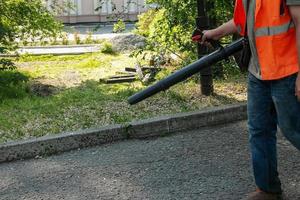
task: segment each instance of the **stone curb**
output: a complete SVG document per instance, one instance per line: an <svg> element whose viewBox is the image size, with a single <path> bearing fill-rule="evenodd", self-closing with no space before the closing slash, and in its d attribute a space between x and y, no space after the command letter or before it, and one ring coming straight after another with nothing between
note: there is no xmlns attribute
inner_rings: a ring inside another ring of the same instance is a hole
<svg viewBox="0 0 300 200"><path fill-rule="evenodd" d="M86 147L98 145L128 139L143 139L153 137L163 136L180 131L196 129L202 127L210 126L234 122L240 120L244 120L247 118L246 109L246 104L238 104L236 105L224 106L200 111L177 114L145 120L137 122L133 122L123 125L108 126L101 128L97 128L82 130L74 132L70 132L57 135L45 136L40 138L16 142L8 143L0 145L0 163L19 159L32 158L42 155L49 155Z"/></svg>

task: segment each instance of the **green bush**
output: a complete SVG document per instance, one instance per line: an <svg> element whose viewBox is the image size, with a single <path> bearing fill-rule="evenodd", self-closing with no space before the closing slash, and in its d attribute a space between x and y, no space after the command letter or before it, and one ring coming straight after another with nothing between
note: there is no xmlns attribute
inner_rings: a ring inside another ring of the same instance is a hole
<svg viewBox="0 0 300 200"><path fill-rule="evenodd" d="M114 54L115 52L114 51L111 43L106 41L107 42L104 42L102 43L101 52L107 54Z"/></svg>
<svg viewBox="0 0 300 200"><path fill-rule="evenodd" d="M151 50L157 52L163 52L167 49L170 51L181 53L188 51L190 55L195 47L191 40L191 35L194 28L193 23L182 23L184 24L177 23L173 23L175 24L170 23L168 14L169 14L167 9L161 8L163 9L156 10L150 9L145 13L139 16L139 21L137 24L137 28L136 33L145 36L147 40L147 50Z"/></svg>
<svg viewBox="0 0 300 200"><path fill-rule="evenodd" d="M81 44L81 39L78 32L75 32L74 35L74 40L75 44Z"/></svg>
<svg viewBox="0 0 300 200"><path fill-rule="evenodd" d="M30 40L33 44L35 40L43 41L43 38L47 38L56 37L61 30L63 25L55 19L54 14L48 10L44 4L44 1L38 0L5 0L0 2L0 53L3 53L6 48L8 50L17 48L17 40L23 43L24 46L26 46ZM52 11L56 10L56 8Z"/></svg>
<svg viewBox="0 0 300 200"><path fill-rule="evenodd" d="M50 39L50 44L53 45L57 45L60 43L57 41L57 37L54 37Z"/></svg>
<svg viewBox="0 0 300 200"><path fill-rule="evenodd" d="M156 15L158 11L154 9L151 9L146 12L138 16L138 22L136 24L137 30L136 28L135 33L143 36L148 37L150 33L149 27L153 21L155 15L156 17Z"/></svg>
<svg viewBox="0 0 300 200"><path fill-rule="evenodd" d="M2 58L0 60L0 71L3 70L12 70L16 68L15 64L10 59L6 59Z"/></svg>
<svg viewBox="0 0 300 200"><path fill-rule="evenodd" d="M160 9L153 18L153 20L149 27L149 37L148 37L151 43L156 43L159 50L166 47L176 52L185 52L183 51L194 49L193 47L193 43L191 41L191 35L194 28L193 24L181 24L177 23L172 25L168 20L166 20L168 17L168 13L166 9Z"/></svg>
<svg viewBox="0 0 300 200"><path fill-rule="evenodd" d="M3 86L17 85L21 83L23 83L28 81L28 77L21 73L16 71L0 71L0 85Z"/></svg>
<svg viewBox="0 0 300 200"><path fill-rule="evenodd" d="M113 29L113 33L120 33L125 31L126 26L123 20L119 19L114 25Z"/></svg>
<svg viewBox="0 0 300 200"><path fill-rule="evenodd" d="M29 79L27 76L19 72L15 71L0 71L0 101L4 99L11 98L19 98L25 96L27 93L26 88L27 90L27 86L26 84Z"/></svg>
<svg viewBox="0 0 300 200"><path fill-rule="evenodd" d="M62 44L64 45L68 45L69 43L68 36L69 35L65 32L61 34Z"/></svg>
<svg viewBox="0 0 300 200"><path fill-rule="evenodd" d="M87 37L85 39L85 44L93 44L94 42L92 36L92 32L90 31L88 32L87 33Z"/></svg>
<svg viewBox="0 0 300 200"><path fill-rule="evenodd" d="M180 1L176 0L148 0L147 3L154 3L159 5L159 9L155 10L149 10L145 13L139 16L139 21L137 24L137 33L147 37L147 40L150 45L151 50L158 52L166 48L167 48L178 53L188 52L189 54L194 56L196 47L194 43L191 42L191 35L196 26L197 6L197 1L193 0ZM216 26L232 18L233 4L233 0L207 0L207 15L211 18L210 22L219 22L210 25L213 27Z"/></svg>

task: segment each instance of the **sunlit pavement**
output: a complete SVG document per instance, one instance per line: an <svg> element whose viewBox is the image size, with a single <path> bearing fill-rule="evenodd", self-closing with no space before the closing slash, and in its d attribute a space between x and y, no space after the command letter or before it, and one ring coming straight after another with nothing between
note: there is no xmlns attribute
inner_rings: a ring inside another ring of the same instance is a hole
<svg viewBox="0 0 300 200"><path fill-rule="evenodd" d="M93 40L104 40L102 39L110 40L121 35L129 34L134 29L135 25L133 24L126 24L126 30L121 33L113 33L113 25L102 25L98 27L98 25L69 25L64 28L68 35L67 36L69 41L74 41L75 39L74 33L76 33L80 40L84 42L88 36ZM78 54L98 52L100 49L100 44L94 44L90 45L82 45L54 46L22 47L16 51L19 54L45 55L49 54L56 55Z"/></svg>
<svg viewBox="0 0 300 200"><path fill-rule="evenodd" d="M135 29L135 24L133 23L127 23L126 26L125 30L121 33L113 33L113 24L103 25L92 24L80 25L69 25L64 27L64 31L68 33L68 39L70 40L74 39L74 33L75 33L83 39L87 37L88 37L89 33L91 35L92 39L96 40L97 39L111 39L121 34L127 34L131 32L131 31Z"/></svg>
<svg viewBox="0 0 300 200"><path fill-rule="evenodd" d="M38 47L32 48L24 47L19 49L18 52L20 54L42 55L48 55L46 54L57 55L64 55L81 54L88 53L99 52L100 48L100 46L92 45L88 45L84 46L71 46L65 47L61 46L53 47Z"/></svg>

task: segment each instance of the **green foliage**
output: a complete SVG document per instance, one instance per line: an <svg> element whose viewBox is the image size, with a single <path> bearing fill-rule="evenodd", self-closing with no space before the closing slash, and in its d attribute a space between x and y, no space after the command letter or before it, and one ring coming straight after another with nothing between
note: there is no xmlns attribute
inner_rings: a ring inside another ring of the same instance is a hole
<svg viewBox="0 0 300 200"><path fill-rule="evenodd" d="M154 17L157 13L157 10L153 9L151 9L146 12L145 12L138 16L138 22L136 24L137 30L136 28L135 33L143 36L148 37L150 33L150 32L149 28L154 18L153 15Z"/></svg>
<svg viewBox="0 0 300 200"><path fill-rule="evenodd" d="M1 74L0 79L0 85L3 86L16 85L22 82L24 82L28 81L28 78L24 75L18 72L14 71L1 71L0 74Z"/></svg>
<svg viewBox="0 0 300 200"><path fill-rule="evenodd" d="M194 27L192 23L187 23L183 21L182 24L178 23L173 23L175 24L170 23L170 21L166 20L168 17L168 12L166 9L162 9L158 11L158 12L149 28L150 32L149 37L151 42L157 44L158 49L160 49L160 47L165 48L170 48L170 49L178 52L179 51L191 50L191 47L193 47L193 45L190 38L191 38L191 34Z"/></svg>
<svg viewBox="0 0 300 200"><path fill-rule="evenodd" d="M57 37L52 37L50 40L50 44L53 45L57 45L60 43L57 41Z"/></svg>
<svg viewBox="0 0 300 200"><path fill-rule="evenodd" d="M233 14L234 1L230 0L209 0L207 4L207 8L208 12L207 14L209 17L217 22L215 25L220 25L223 23L228 21L232 18Z"/></svg>
<svg viewBox="0 0 300 200"><path fill-rule="evenodd" d="M193 0L179 1L181 0L148 0L147 3L155 3L159 5L159 8L163 8L167 10L168 21L172 24L187 24L191 21L194 26L195 24L195 19L197 15L197 1ZM232 16L234 1L230 0L206 0L206 11L207 11L206 15L211 19L216 19L218 22L220 24L229 20Z"/></svg>
<svg viewBox="0 0 300 200"><path fill-rule="evenodd" d="M101 49L101 53L110 54L114 54L115 52L114 51L111 43L106 41L107 42L103 42L102 45Z"/></svg>
<svg viewBox="0 0 300 200"><path fill-rule="evenodd" d="M16 68L15 64L9 59L7 59L1 58L0 61L0 71L5 70L12 70Z"/></svg>
<svg viewBox="0 0 300 200"><path fill-rule="evenodd" d="M78 32L75 32L74 34L74 38L75 44L81 44L81 39Z"/></svg>
<svg viewBox="0 0 300 200"><path fill-rule="evenodd" d="M69 43L68 36L66 32L65 32L61 34L62 45L68 45Z"/></svg>
<svg viewBox="0 0 300 200"><path fill-rule="evenodd" d="M53 15L45 7L42 0L0 0L0 53L3 53L7 50L15 49L17 45L16 40L22 41L26 45L30 39L33 43L36 40L44 41L44 39L48 37L55 38L62 27L61 23L57 22ZM26 83L29 77L19 72L13 70L16 68L12 61L8 59L0 59L0 101L9 98L19 98L26 95Z"/></svg>
<svg viewBox="0 0 300 200"><path fill-rule="evenodd" d="M42 46L45 46L49 44L49 41L48 40L44 40L40 42L41 47Z"/></svg>
<svg viewBox="0 0 300 200"><path fill-rule="evenodd" d="M122 19L118 19L118 21L114 24L113 29L113 33L121 33L125 31L126 26L123 20Z"/></svg>
<svg viewBox="0 0 300 200"><path fill-rule="evenodd" d="M229 61L224 61L219 64L222 64L223 66L223 71L224 77L225 79L231 77L237 78L245 75L246 74L248 73L246 72L243 74L238 67L234 59L232 58L230 58Z"/></svg>
<svg viewBox="0 0 300 200"><path fill-rule="evenodd" d="M87 33L87 37L85 39L85 44L90 44L94 43L92 36L92 32L90 31L88 32Z"/></svg>
<svg viewBox="0 0 300 200"><path fill-rule="evenodd" d="M24 84L28 81L28 77L25 75L19 72L15 71L0 71L0 101L4 99L11 98L18 98L22 97L26 95L26 84Z"/></svg>
<svg viewBox="0 0 300 200"><path fill-rule="evenodd" d="M28 39L35 40L41 40L46 37L55 37L57 33L61 30L62 26L46 8L41 0L0 0L0 48L0 52L4 52L4 49L9 49L14 47L14 43L16 39L27 41Z"/></svg>
<svg viewBox="0 0 300 200"><path fill-rule="evenodd" d="M159 51L168 48L172 51L179 52L189 52L189 54L194 54L196 47L191 41L191 37L192 33L195 28L197 12L197 1L193 0L180 1L178 0L148 0L147 3L155 3L159 5L159 8L155 10L153 9L148 11L140 16L137 25L137 33L147 37L149 50ZM228 20L232 17L233 3L231 0L209 0L207 6L209 11L205 14L210 17L212 22L216 21L219 23L212 25L215 26Z"/></svg>

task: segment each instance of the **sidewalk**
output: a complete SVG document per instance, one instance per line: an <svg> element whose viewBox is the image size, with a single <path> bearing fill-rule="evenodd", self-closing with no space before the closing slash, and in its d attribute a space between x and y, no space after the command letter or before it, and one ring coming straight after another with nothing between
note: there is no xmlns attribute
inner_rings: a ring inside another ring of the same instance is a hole
<svg viewBox="0 0 300 200"><path fill-rule="evenodd" d="M246 194L254 189L249 158L246 125L246 121L236 123L184 132L171 136L148 140L131 140L109 144L87 149L74 151L51 157L0 164L0 200L30 200L34 199L39 200L94 200L98 199L105 200L121 200L125 199L136 200L169 200L173 199L184 200L239 200ZM278 141L279 159L279 168L284 189L290 200L300 200L300 172L299 167L300 159L299 152L280 136Z"/></svg>
<svg viewBox="0 0 300 200"><path fill-rule="evenodd" d="M135 24L126 24L126 30L122 33L113 33L113 25L111 24L98 26L94 24L85 25L68 25L64 27L64 31L68 34L68 40L70 41L74 40L74 33L77 33L81 40L85 40L88 35L91 31L91 39L96 40L106 39L109 40L113 39L115 37L122 35L131 34L131 31L135 28ZM16 51L18 54L45 55L49 54L54 55L75 55L79 54L88 53L98 52L100 49L100 45L76 45L44 46L35 46L31 47L31 46L22 47ZM9 56L7 55L0 55L3 56Z"/></svg>
<svg viewBox="0 0 300 200"><path fill-rule="evenodd" d="M41 55L45 55L49 54L54 55L75 55L79 54L88 53L98 52L100 49L100 45L71 45L67 46L59 46L39 47L24 47L20 48L17 52L22 55L22 54Z"/></svg>
<svg viewBox="0 0 300 200"><path fill-rule="evenodd" d="M90 53L99 52L100 48L101 48L101 44L85 44L81 45L63 45L43 46L32 46L20 47L16 52L16 53L21 55L25 54L38 55L45 55L49 54L54 55L75 55L79 54ZM110 33L108 34L100 34L92 35L92 38L96 40L97 39L106 39L110 40L121 35L127 35L132 33ZM83 41L86 36L88 35L84 34L80 34L81 35L79 35ZM71 34L68 36L70 41L71 40L72 40L73 35ZM6 55L0 55L3 56L8 56Z"/></svg>
<svg viewBox="0 0 300 200"><path fill-rule="evenodd" d="M72 34L76 32L83 35L88 34L86 33L91 32L95 35L111 34L113 31L113 24L109 24L105 25L104 23L103 25L91 24L79 25L81 24L77 25L67 25L64 27L64 31L65 31ZM135 24L133 23L126 23L125 31L123 32L128 33L130 32L135 28Z"/></svg>

